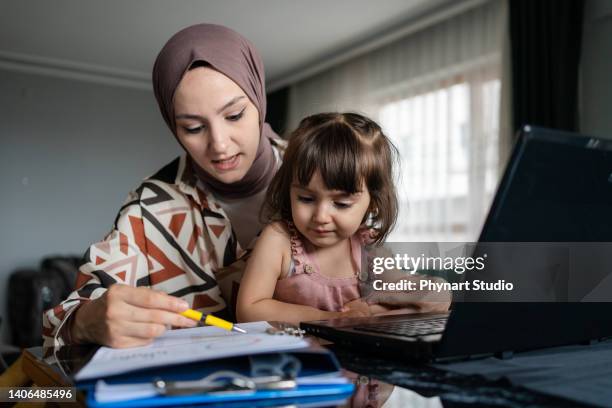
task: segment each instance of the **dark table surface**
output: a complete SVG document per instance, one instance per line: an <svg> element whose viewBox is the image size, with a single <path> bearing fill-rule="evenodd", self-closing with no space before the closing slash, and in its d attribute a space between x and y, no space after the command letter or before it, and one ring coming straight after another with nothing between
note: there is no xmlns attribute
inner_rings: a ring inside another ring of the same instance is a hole
<svg viewBox="0 0 612 408"><path fill-rule="evenodd" d="M327 347L334 351L343 368L347 371L347 375L356 383L356 391L349 401L340 406L347 407L383 407L387 408L408 407L465 407L470 406L493 407L578 407L587 405L537 393L522 387L517 387L504 380L491 381L477 375L464 375L441 370L427 365L416 365L385 357L363 353L328 345ZM62 358L62 368L58 369L58 363L51 366L60 379L64 373L74 372L93 354L94 348L87 349L81 346L76 353L70 354L75 358ZM40 359L45 355L45 350L39 347L28 349L30 355Z"/></svg>
<svg viewBox="0 0 612 408"><path fill-rule="evenodd" d="M360 397L358 401L353 401L353 407L367 406L391 408L402 407L477 407L569 407L592 406L551 396L540 394L522 387L514 386L504 379L492 381L477 375L464 375L441 370L427 365L415 365L383 357L370 355L332 346L327 346L335 352L343 368L362 377L357 380L358 389L355 395ZM368 393L368 384L370 391L370 400L361 396Z"/></svg>

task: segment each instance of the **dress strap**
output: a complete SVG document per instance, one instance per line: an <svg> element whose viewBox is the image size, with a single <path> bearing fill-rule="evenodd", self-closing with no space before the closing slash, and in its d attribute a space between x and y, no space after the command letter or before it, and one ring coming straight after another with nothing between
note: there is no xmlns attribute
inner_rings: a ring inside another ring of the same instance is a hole
<svg viewBox="0 0 612 408"><path fill-rule="evenodd" d="M356 259L358 267L358 279L362 282L367 282L370 278L369 272L373 267L373 263L372 254L369 247L375 242L376 231L371 228L363 227L356 232L354 236L360 244L360 248L359 259ZM363 256L366 267L362 269L362 258ZM362 257L361 252L365 252Z"/></svg>
<svg viewBox="0 0 612 408"><path fill-rule="evenodd" d="M305 250L304 244L296 227L292 222L286 222L287 227L290 235L290 241L292 260L292 267L290 271L290 275L303 273L310 274L315 272L315 268L310 262Z"/></svg>
<svg viewBox="0 0 612 408"><path fill-rule="evenodd" d="M353 265L355 270L355 276L358 277L360 276L361 266L361 261L362 247L363 247L361 238L356 234L350 237L351 253L351 257L353 261Z"/></svg>

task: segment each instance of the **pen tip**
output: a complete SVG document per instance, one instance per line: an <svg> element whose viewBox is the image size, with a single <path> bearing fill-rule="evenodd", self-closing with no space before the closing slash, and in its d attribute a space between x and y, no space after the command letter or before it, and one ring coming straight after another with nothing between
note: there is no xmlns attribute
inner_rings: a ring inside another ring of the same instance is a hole
<svg viewBox="0 0 612 408"><path fill-rule="evenodd" d="M246 334L247 332L247 331L235 325L232 328L233 331L236 331L240 333Z"/></svg>

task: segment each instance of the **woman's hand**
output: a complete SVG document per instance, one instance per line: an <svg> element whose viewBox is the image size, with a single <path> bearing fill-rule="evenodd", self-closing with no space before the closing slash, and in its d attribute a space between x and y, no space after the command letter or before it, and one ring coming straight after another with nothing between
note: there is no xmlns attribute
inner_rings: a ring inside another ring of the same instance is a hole
<svg viewBox="0 0 612 408"><path fill-rule="evenodd" d="M166 331L167 326L186 327L195 327L198 323L177 314L189 308L188 303L183 300L158 291L143 287L135 287L119 284L114 284L100 297L84 304L77 310L71 330L71 336L75 343L94 343L116 348L121 348L145 345Z"/></svg>

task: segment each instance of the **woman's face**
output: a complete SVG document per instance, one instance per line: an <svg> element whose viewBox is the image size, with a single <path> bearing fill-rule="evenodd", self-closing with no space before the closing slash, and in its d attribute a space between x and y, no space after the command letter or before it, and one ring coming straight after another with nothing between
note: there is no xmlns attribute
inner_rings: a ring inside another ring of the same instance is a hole
<svg viewBox="0 0 612 408"><path fill-rule="evenodd" d="M260 136L259 113L257 109L240 87L225 75L208 67L198 67L187 72L177 87L174 98L174 107L177 137L179 141L199 166L216 179L224 183L231 183L241 180L250 168L255 158Z"/></svg>

